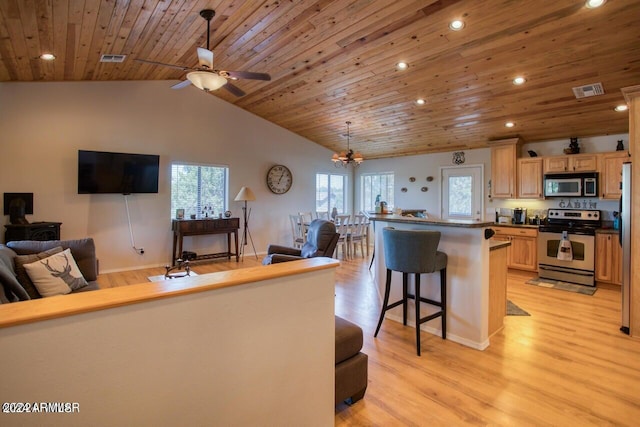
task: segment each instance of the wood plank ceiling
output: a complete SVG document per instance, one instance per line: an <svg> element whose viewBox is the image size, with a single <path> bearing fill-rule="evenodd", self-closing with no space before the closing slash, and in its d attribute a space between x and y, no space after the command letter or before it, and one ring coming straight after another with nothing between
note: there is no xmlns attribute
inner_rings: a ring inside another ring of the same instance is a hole
<svg viewBox="0 0 640 427"><path fill-rule="evenodd" d="M227 70L246 70L271 73L272 81L241 80L234 83L247 93L239 98L222 89L212 94L337 152L346 148L346 120L351 121L351 147L369 159L483 147L491 140L517 136L532 142L628 132L628 113L613 112L616 105L625 103L619 88L640 84L640 0L610 0L597 10L585 7L584 0L424 0L216 0L196 1L174 0L0 0L0 81L179 80L185 75L181 70L135 62L135 58L196 67L196 47L206 47L206 23L198 12L209 7L217 12L211 23L211 48L215 53L215 67ZM601 82L606 94L577 100L572 87ZM101 54L127 54L124 63L100 63ZM448 26L453 19L464 20L462 31L451 31ZM42 52L52 52L57 58L49 63L38 58ZM525 76L526 83L518 87L511 82L515 76ZM397 71L395 64L402 60L410 64L406 71ZM414 100L424 98L427 104L418 107ZM512 129L504 127L508 120L516 124Z"/></svg>

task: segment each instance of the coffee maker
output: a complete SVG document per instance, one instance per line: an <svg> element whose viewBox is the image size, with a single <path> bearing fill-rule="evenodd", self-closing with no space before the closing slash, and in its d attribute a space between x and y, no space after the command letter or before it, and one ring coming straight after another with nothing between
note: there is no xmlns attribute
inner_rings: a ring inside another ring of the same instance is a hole
<svg viewBox="0 0 640 427"><path fill-rule="evenodd" d="M526 224L527 214L527 209L525 208L514 208L513 211L513 223L516 224Z"/></svg>

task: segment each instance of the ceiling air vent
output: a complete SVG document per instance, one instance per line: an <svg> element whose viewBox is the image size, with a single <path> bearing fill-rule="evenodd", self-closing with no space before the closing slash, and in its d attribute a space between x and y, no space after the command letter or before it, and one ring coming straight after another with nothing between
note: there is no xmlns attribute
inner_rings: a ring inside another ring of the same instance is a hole
<svg viewBox="0 0 640 427"><path fill-rule="evenodd" d="M109 63L121 63L125 60L126 56L127 55L117 54L103 54L101 57L100 62Z"/></svg>
<svg viewBox="0 0 640 427"><path fill-rule="evenodd" d="M577 99L595 96L602 95L604 94L604 90L601 83L595 83L591 84L572 88L574 94Z"/></svg>

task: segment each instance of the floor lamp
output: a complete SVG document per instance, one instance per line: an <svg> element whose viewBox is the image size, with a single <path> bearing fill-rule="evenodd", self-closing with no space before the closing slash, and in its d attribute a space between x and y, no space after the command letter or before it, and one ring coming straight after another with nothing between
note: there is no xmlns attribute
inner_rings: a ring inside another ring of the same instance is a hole
<svg viewBox="0 0 640 427"><path fill-rule="evenodd" d="M255 201L256 199L255 195L249 187L245 187L243 186L236 197L235 197L234 201L244 201L243 211L244 221L244 226L242 242L241 247L242 259L244 259L244 255L245 251L244 246L246 246L248 242L247 239L248 234L256 259L258 259L256 251L249 228L248 223L251 213L251 209L247 210L247 201Z"/></svg>

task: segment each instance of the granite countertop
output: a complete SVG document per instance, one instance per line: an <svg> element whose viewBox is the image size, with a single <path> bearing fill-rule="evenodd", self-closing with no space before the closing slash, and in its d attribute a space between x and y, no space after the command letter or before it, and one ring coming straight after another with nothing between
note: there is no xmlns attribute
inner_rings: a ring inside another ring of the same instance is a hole
<svg viewBox="0 0 640 427"><path fill-rule="evenodd" d="M418 224L455 227L470 228L480 228L489 227L495 225L494 222L466 220L446 220L431 218L403 217L405 216L390 214L376 214L366 213L367 217L372 221L380 221L402 223Z"/></svg>
<svg viewBox="0 0 640 427"><path fill-rule="evenodd" d="M511 224L497 223L493 222L492 225L496 227L504 227L521 228L525 228L538 229L540 225L524 224Z"/></svg>

